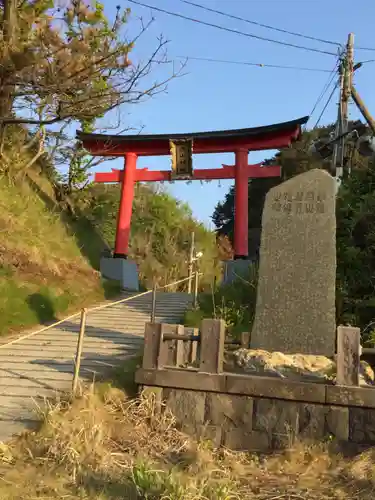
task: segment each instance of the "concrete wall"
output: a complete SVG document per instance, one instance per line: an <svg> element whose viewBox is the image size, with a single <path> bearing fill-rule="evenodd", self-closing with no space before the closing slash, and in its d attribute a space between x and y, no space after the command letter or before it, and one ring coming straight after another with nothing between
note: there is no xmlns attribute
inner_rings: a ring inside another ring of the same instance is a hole
<svg viewBox="0 0 375 500"><path fill-rule="evenodd" d="M234 450L267 452L271 450L289 447L296 438L320 440L326 436L332 435L339 440L362 444L375 443L375 388L348 387L319 384L292 382L266 377L234 375L214 375L174 370L139 370L136 379L144 388L146 394L151 392L173 412L181 428L192 436L210 439L215 446L224 446Z"/></svg>

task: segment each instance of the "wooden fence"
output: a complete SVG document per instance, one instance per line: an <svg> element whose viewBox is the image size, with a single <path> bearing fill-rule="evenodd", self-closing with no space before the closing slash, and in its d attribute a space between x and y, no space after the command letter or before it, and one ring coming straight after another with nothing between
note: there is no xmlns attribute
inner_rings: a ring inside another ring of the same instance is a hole
<svg viewBox="0 0 375 500"><path fill-rule="evenodd" d="M224 345L236 345L240 347L249 347L249 333L243 333L239 341L225 340L225 322L221 320L209 319L204 319L200 329L193 329L178 325L151 323L146 324L145 333L143 364L143 369L150 370L169 368L180 368L208 373L222 373L224 360ZM192 331L192 333L185 332Z"/></svg>

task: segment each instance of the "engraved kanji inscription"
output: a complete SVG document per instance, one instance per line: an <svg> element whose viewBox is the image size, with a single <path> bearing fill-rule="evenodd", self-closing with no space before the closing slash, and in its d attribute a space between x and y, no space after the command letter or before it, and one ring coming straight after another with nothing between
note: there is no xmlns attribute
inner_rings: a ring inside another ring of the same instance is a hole
<svg viewBox="0 0 375 500"><path fill-rule="evenodd" d="M305 201L308 202L313 202L315 199L315 193L312 191L307 191L305 195Z"/></svg>
<svg viewBox="0 0 375 500"><path fill-rule="evenodd" d="M288 202L283 205L283 211L286 213L291 213L292 211L292 203Z"/></svg>
<svg viewBox="0 0 375 500"><path fill-rule="evenodd" d="M283 195L283 197L284 201L288 202L292 202L293 198L293 197L291 193L285 192Z"/></svg>
<svg viewBox="0 0 375 500"><path fill-rule="evenodd" d="M311 191L299 191L292 193L285 192L277 193L273 196L272 210L288 214L302 215L311 214L315 214L319 215L325 213L325 205L322 201L326 199L324 193L316 192L309 190Z"/></svg>
<svg viewBox="0 0 375 500"><path fill-rule="evenodd" d="M324 203L320 202L319 201L316 205L316 213L321 214L325 213L325 210Z"/></svg>
<svg viewBox="0 0 375 500"><path fill-rule="evenodd" d="M298 214L303 214L303 203L301 202L297 202L299 203L295 203L295 213Z"/></svg>
<svg viewBox="0 0 375 500"><path fill-rule="evenodd" d="M312 203L306 203L305 206L305 213L314 213L315 211L315 205Z"/></svg>

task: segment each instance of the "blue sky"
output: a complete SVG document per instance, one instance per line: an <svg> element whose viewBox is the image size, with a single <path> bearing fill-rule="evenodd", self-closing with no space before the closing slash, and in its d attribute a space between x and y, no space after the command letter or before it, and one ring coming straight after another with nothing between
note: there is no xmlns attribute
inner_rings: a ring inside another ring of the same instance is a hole
<svg viewBox="0 0 375 500"><path fill-rule="evenodd" d="M122 109L122 126L143 126L143 133L186 132L259 126L290 120L309 114L328 77L329 73L265 68L189 60L184 75L169 84L168 91L140 104ZM180 56L209 58L314 68L333 69L335 62L334 56L298 50L225 32L154 11L155 21L138 43L131 57L135 60L144 59L154 47L160 34L169 40L167 56L177 64L181 61ZM358 0L354 3L349 0L193 0L197 3L265 24L318 37L345 43L349 32L355 32L355 45L375 48L374 20L375 16L375 2L371 0ZM258 35L335 52L336 47L279 33L203 11L175 0L144 0L145 3L202 20ZM179 199L189 203L196 217L207 224L217 202L223 198L232 181L215 181L209 184L196 182L188 185L181 182L169 185L168 190ZM375 95L374 90L375 62L366 64L355 75L355 85L369 108L375 115ZM116 4L133 9L129 27L131 32L137 29L137 17L151 18L151 10L125 1L105 0L106 14L113 14ZM197 155L194 159L194 168L211 168L233 163L233 155ZM140 159L139 166L169 169L169 157ZM337 93L322 118L321 124L333 123L337 112ZM354 50L356 62L375 58L375 51ZM249 154L249 163L255 163L271 155L268 151ZM153 79L162 79L173 69L171 65L156 69ZM309 127L314 125L327 99L327 95L310 120ZM121 160L102 165L101 170L122 166ZM350 119L359 118L358 112L353 103L350 108Z"/></svg>

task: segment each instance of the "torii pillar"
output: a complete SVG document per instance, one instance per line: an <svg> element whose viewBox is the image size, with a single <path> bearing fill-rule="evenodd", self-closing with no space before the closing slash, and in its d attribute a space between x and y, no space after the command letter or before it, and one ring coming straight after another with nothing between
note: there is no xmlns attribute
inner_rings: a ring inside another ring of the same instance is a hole
<svg viewBox="0 0 375 500"><path fill-rule="evenodd" d="M114 258L122 258L127 259L128 255L129 243L131 227L132 210L134 195L134 188L136 180L136 173L137 155L134 153L126 153L124 160L124 164L123 177L121 185L121 191L120 204L118 214L114 255Z"/></svg>
<svg viewBox="0 0 375 500"><path fill-rule="evenodd" d="M307 122L308 116L293 121L253 128L179 134L134 135L124 136L77 132L77 137L85 149L93 155L124 158L124 169L95 174L95 182L121 183L121 197L118 215L116 240L113 258L103 258L101 268L103 277L120 280L124 288L138 289L138 277L136 264L128 258L134 188L136 182L162 182L174 180L176 172L169 170L151 171L147 168L137 169L137 157L167 156L171 155L171 143L190 141L193 146L189 152L195 154L218 153L235 153L235 165L212 169L191 169L187 177L192 180L206 180L235 179L235 213L234 242L235 260L227 263L227 269L231 268L233 277L241 272L241 268L248 268L248 179L257 178L279 177L281 170L279 166L248 165L248 152L253 151L272 150L288 147L300 136L301 126ZM179 161L184 164L186 155L181 155ZM187 178L183 172L182 176L176 176L181 180Z"/></svg>
<svg viewBox="0 0 375 500"><path fill-rule="evenodd" d="M248 150L241 149L236 151L235 152L235 203L234 226L234 259L247 259L248 255L248 184L249 180L248 169Z"/></svg>

